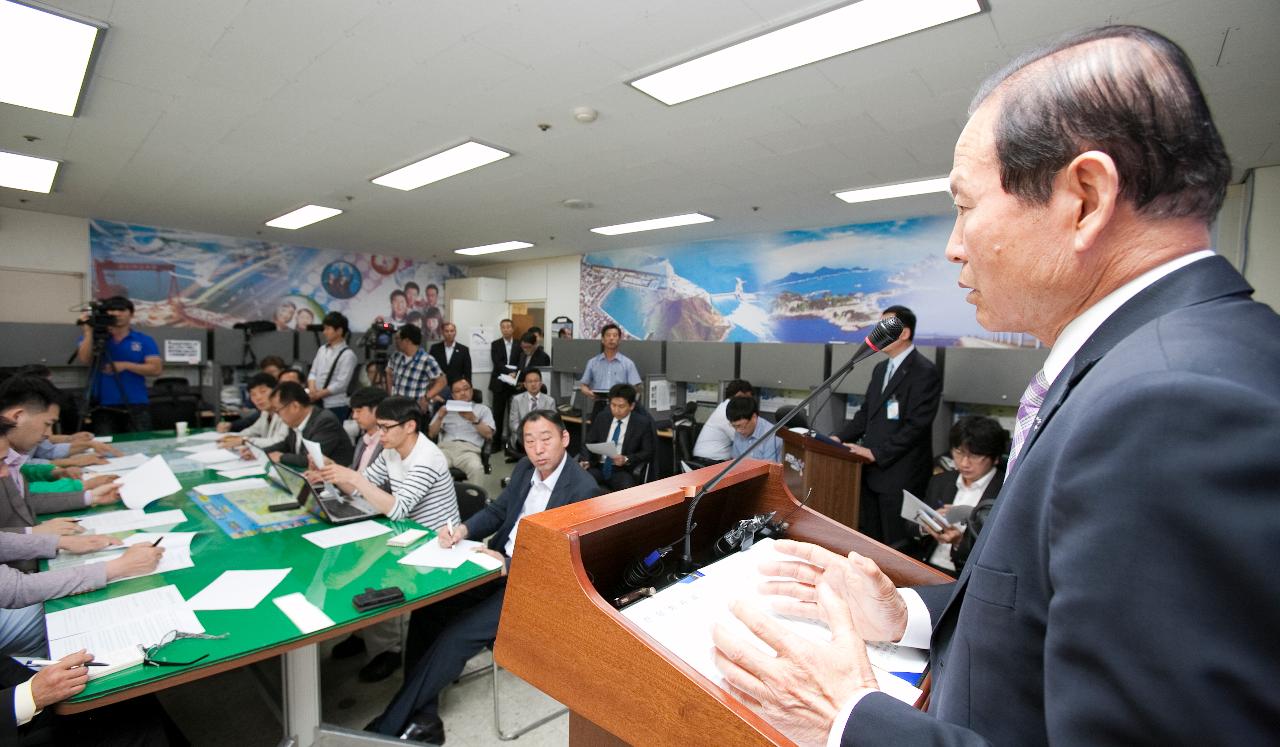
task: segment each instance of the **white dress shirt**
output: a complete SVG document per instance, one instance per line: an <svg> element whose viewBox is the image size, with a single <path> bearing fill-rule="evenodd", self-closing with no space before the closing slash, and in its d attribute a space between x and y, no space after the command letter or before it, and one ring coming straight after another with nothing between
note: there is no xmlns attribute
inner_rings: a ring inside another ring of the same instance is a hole
<svg viewBox="0 0 1280 747"><path fill-rule="evenodd" d="M994 467L986 474L974 481L972 485L966 486L962 475L956 475L957 494L951 505L956 506L974 506L979 502L997 471ZM956 570L951 558L952 544L938 543L928 561L936 566L950 570ZM955 526L963 531L965 527L964 522L955 522Z"/></svg>
<svg viewBox="0 0 1280 747"><path fill-rule="evenodd" d="M528 515L537 513L546 510L551 495L568 459L567 451L556 468L544 481L540 476L535 467L530 482L530 489L522 507L521 512L504 547L504 554L508 557L512 557L515 541L520 519Z"/></svg>

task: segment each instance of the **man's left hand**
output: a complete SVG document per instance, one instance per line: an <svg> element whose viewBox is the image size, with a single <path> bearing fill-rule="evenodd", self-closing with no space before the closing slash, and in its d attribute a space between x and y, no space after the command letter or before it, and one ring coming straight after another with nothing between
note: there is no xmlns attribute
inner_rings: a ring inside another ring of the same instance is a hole
<svg viewBox="0 0 1280 747"><path fill-rule="evenodd" d="M761 610L737 601L731 611L753 633L778 654L773 658L718 623L713 630L716 665L724 675L725 684L738 699L759 711L767 721L801 745L824 745L837 714L858 689L877 687L866 651L865 643L855 632L848 607L826 582L818 584L818 609L833 634L831 643L819 643L807 640L784 629L779 622Z"/></svg>
<svg viewBox="0 0 1280 747"><path fill-rule="evenodd" d="M625 465L627 460L624 455L615 455L609 457L615 467L620 467Z"/></svg>
<svg viewBox="0 0 1280 747"><path fill-rule="evenodd" d="M505 557L500 553L486 547L473 548L473 552L483 553L492 557L502 562L501 571L503 576L507 576L507 567Z"/></svg>
<svg viewBox="0 0 1280 747"><path fill-rule="evenodd" d="M115 484L107 484L98 486L89 491L92 505L109 505L120 501L119 486Z"/></svg>
<svg viewBox="0 0 1280 747"><path fill-rule="evenodd" d="M871 450L863 446L856 444L847 444L849 450L855 455L867 460L868 462L872 463L876 462L874 454Z"/></svg>
<svg viewBox="0 0 1280 747"><path fill-rule="evenodd" d="M459 413L463 419L469 422L474 423L478 423L478 418L474 412L475 411L465 411L460 413Z"/></svg>

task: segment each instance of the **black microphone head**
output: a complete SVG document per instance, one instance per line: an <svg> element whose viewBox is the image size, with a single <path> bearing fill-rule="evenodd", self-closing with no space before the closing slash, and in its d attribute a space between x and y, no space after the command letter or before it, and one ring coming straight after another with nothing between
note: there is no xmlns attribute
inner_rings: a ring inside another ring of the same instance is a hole
<svg viewBox="0 0 1280 747"><path fill-rule="evenodd" d="M902 321L895 316L889 316L881 319L865 340L867 345L878 352L882 351L884 347L894 342L900 337L904 327Z"/></svg>

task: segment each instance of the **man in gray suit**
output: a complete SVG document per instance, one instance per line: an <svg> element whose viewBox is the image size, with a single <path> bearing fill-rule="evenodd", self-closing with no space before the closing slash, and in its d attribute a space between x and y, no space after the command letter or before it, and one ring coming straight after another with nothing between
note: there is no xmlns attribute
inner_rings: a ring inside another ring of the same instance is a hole
<svg viewBox="0 0 1280 747"><path fill-rule="evenodd" d="M287 381L277 385L272 397L276 412L290 428L290 434L284 439L263 449L272 460L296 468L302 469L308 467L307 454L302 439L317 442L324 456L335 463L345 465L351 462L353 451L352 443L338 419L332 412L313 405L306 390L301 384Z"/></svg>
<svg viewBox="0 0 1280 747"><path fill-rule="evenodd" d="M1280 658L1269 654L1280 622L1280 585L1258 548L1274 546L1280 527L1275 494L1280 472L1274 449L1280 422L1280 315L1250 298L1253 289L1228 262L1208 248L1232 169L1186 54L1173 42L1145 28L1107 25L1024 55L981 87L956 148L951 183L958 215L946 252L987 330L1031 332L1052 350L1021 400L1005 484L960 577L952 584L899 590L870 560L853 554L846 558L806 543L780 542L779 549L802 560L761 569L795 579L771 584L785 612L823 618L833 631L832 643L817 645L790 635L761 613L740 606L735 613L780 656L766 657L723 627L714 632L720 666L730 687L796 741L859 744L1273 744L1280 703L1271 693L1280 674ZM930 650L933 685L927 713L879 693L866 656L866 641L899 641Z"/></svg>

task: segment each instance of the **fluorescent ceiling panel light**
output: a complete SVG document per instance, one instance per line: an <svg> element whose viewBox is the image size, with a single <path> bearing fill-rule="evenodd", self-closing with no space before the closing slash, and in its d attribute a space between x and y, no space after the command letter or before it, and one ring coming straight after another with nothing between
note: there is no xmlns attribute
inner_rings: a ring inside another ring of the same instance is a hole
<svg viewBox="0 0 1280 747"><path fill-rule="evenodd" d="M950 193L949 177L938 177L908 182L833 192L834 196L848 203L858 203L912 196L937 192Z"/></svg>
<svg viewBox="0 0 1280 747"><path fill-rule="evenodd" d="M0 152L0 186L41 193L49 193L59 165L58 161L5 152Z"/></svg>
<svg viewBox="0 0 1280 747"><path fill-rule="evenodd" d="M710 222L714 221L714 218L698 213L686 214L589 229L593 232L610 236L652 230Z"/></svg>
<svg viewBox="0 0 1280 747"><path fill-rule="evenodd" d="M508 152L473 141L470 141L371 180L375 184L407 191L486 165L510 156Z"/></svg>
<svg viewBox="0 0 1280 747"><path fill-rule="evenodd" d="M0 0L0 70L6 71L0 77L0 102L70 116L74 115L90 62L101 27L7 0Z"/></svg>
<svg viewBox="0 0 1280 747"><path fill-rule="evenodd" d="M268 221L265 225L272 227L293 230L301 228L332 217L341 214L342 210L315 205L308 205Z"/></svg>
<svg viewBox="0 0 1280 747"><path fill-rule="evenodd" d="M858 2L776 30L633 81L631 85L668 105L673 105L712 93L980 12L979 0L863 0Z"/></svg>
<svg viewBox="0 0 1280 747"><path fill-rule="evenodd" d="M527 248L534 246L534 244L520 241L507 241L493 244L455 250L455 253L465 255L481 255Z"/></svg>

